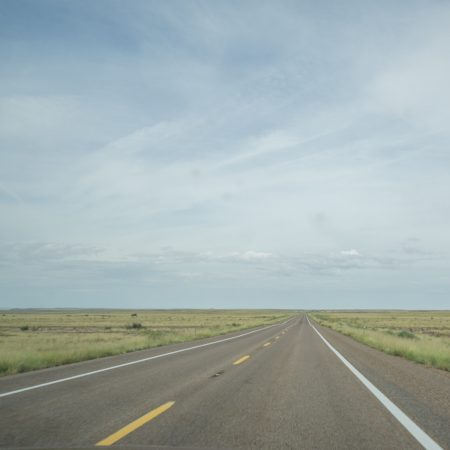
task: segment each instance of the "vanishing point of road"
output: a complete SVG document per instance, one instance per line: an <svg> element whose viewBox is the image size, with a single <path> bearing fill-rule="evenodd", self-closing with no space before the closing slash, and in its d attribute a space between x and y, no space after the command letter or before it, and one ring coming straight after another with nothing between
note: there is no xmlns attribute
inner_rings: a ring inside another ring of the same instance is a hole
<svg viewBox="0 0 450 450"><path fill-rule="evenodd" d="M192 342L168 346L18 375L0 378L0 448L83 449L107 446L135 449L382 449L450 448L450 373L422 366L369 348L333 331L317 325L305 315L299 315L283 323Z"/></svg>

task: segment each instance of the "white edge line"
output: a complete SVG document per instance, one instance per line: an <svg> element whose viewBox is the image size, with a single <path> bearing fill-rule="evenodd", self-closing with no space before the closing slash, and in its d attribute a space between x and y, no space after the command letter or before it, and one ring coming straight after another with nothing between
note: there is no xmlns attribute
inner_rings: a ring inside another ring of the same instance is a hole
<svg viewBox="0 0 450 450"><path fill-rule="evenodd" d="M331 350L344 364L364 385L383 405L403 426L426 450L443 450L441 446L437 443L417 425L401 410L365 377L332 346L311 323L307 315L306 315L308 323Z"/></svg>
<svg viewBox="0 0 450 450"><path fill-rule="evenodd" d="M255 330L250 331L239 335L226 338L215 341L197 345L149 357L133 361L88 372L47 382L18 389L0 394L0 398L5 397L24 392L60 383L76 379L85 377L104 372L148 361L196 349L232 340L265 330L275 326L282 326L294 318L291 318L284 322L274 324Z"/></svg>

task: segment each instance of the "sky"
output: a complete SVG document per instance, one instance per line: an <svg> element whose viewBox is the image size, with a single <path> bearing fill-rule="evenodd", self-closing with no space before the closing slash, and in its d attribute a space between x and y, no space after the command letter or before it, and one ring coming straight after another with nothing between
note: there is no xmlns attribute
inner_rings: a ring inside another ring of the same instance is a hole
<svg viewBox="0 0 450 450"><path fill-rule="evenodd" d="M387 1L139 1L135 0L49 1L0 0L0 308L57 307L154 308L285 308L298 309L381 308L435 309L450 308L450 27L450 2L409 0Z"/></svg>

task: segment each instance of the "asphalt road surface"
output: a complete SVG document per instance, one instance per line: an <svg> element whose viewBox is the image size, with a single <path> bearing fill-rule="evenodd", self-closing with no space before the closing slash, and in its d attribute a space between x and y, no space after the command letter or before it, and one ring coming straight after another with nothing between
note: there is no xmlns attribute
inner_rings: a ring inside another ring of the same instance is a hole
<svg viewBox="0 0 450 450"><path fill-rule="evenodd" d="M337 333L309 322L304 314L285 323L261 329L148 350L0 379L0 448L98 448L111 445L118 448L205 449L383 449L450 448L450 374L378 352Z"/></svg>

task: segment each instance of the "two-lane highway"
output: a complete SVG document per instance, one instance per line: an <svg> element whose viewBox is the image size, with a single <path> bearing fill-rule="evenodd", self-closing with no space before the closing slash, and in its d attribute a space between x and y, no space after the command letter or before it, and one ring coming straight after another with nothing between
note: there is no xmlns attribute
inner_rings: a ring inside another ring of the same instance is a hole
<svg viewBox="0 0 450 450"><path fill-rule="evenodd" d="M424 445L430 448L450 448L450 406L450 377L448 373L427 368L377 352L336 333L313 324L303 314L285 323L256 330L87 362L0 379L0 448L92 448L96 446L167 448L249 448L253 449L352 448L422 448L416 437L350 369L349 365L389 398L427 438ZM347 361L346 365L336 353Z"/></svg>

